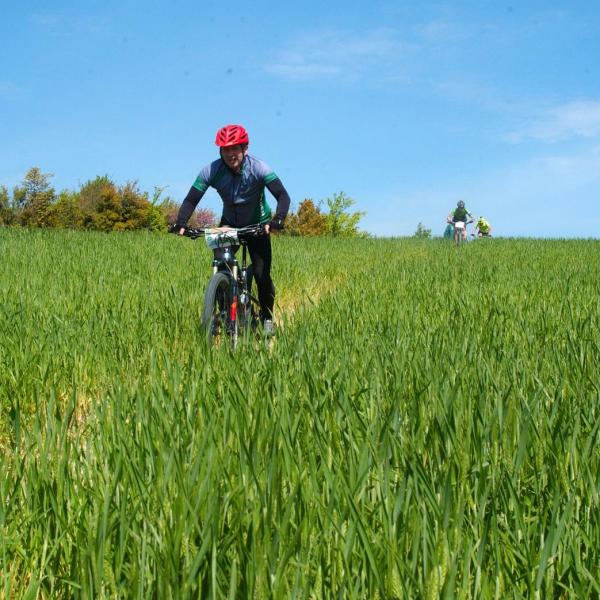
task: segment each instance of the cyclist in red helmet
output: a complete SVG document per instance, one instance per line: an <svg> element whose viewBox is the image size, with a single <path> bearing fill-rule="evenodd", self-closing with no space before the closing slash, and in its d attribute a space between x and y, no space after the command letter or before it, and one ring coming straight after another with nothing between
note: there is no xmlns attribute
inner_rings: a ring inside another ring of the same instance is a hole
<svg viewBox="0 0 600 600"><path fill-rule="evenodd" d="M222 200L223 210L219 226L243 227L255 224L265 224L265 234L249 239L248 248L254 271L254 277L257 284L258 297L261 307L261 317L265 333L271 336L274 332L273 317L275 290L270 274L272 258L270 234L271 229L282 229L290 204L290 198L280 179L266 163L248 153L249 135L242 125L226 125L217 132L215 142L220 150L220 158L205 166L200 172L179 209L176 225L180 235L185 232L185 226L201 198L209 187L215 188ZM277 207L274 216L265 197L265 186L276 199Z"/></svg>

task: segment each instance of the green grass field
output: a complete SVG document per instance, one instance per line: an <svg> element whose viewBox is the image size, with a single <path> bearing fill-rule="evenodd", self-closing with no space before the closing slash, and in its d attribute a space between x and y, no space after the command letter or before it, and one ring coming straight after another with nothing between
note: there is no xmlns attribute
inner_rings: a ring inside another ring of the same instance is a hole
<svg viewBox="0 0 600 600"><path fill-rule="evenodd" d="M165 235L0 230L0 598L590 598L600 593L600 241L484 240L456 248L446 241L275 238L274 277L278 290L279 335L270 349L255 341L209 351L199 334L198 323L211 255L200 243Z"/></svg>

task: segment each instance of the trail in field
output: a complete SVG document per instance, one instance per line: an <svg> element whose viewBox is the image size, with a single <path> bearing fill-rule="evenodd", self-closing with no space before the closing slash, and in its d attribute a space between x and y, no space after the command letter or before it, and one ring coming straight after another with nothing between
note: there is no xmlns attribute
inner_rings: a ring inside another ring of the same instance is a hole
<svg viewBox="0 0 600 600"><path fill-rule="evenodd" d="M299 314L317 307L327 296L334 292L344 294L347 285L355 285L357 281L368 281L374 267L381 258L381 244L361 245L359 249L363 260L348 260L348 256L358 255L338 240L336 245L329 247L326 252L320 252L316 261L313 255L303 256L297 262L303 265L303 279L294 285L286 285L277 281L278 291L275 309L275 318L280 329L293 322ZM433 255L431 246L419 245L404 247L402 253L395 252L388 255L388 262L393 261L397 268L402 266L406 269L422 268L422 264L429 264ZM359 240L343 240L349 244L361 242ZM324 262L321 256L327 256L328 260Z"/></svg>
<svg viewBox="0 0 600 600"><path fill-rule="evenodd" d="M310 282L306 286L299 289L286 290L282 295L281 299L276 301L276 320L280 329L293 322L299 313L317 306L322 299L345 284L347 279L347 273L339 273L332 277L325 279L321 279Z"/></svg>

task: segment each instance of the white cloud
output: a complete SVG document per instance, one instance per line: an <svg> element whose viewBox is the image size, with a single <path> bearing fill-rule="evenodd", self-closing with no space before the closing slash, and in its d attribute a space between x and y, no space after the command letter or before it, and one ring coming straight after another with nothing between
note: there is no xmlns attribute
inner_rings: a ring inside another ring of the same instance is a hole
<svg viewBox="0 0 600 600"><path fill-rule="evenodd" d="M420 25L415 28L416 34L428 43L433 43L437 44L441 43L450 44L454 44L472 37L473 33L473 26L441 18L435 19Z"/></svg>
<svg viewBox="0 0 600 600"><path fill-rule="evenodd" d="M374 67L380 68L393 65L404 55L409 46L399 40L391 30L379 29L363 33L335 30L324 30L303 36L276 57L266 68L270 73L292 79L307 79L337 77L355 77Z"/></svg>
<svg viewBox="0 0 600 600"><path fill-rule="evenodd" d="M441 180L432 185L418 189L395 191L388 190L380 192L377 198L370 199L357 208L369 211L362 226L378 235L409 235L414 232L419 221L432 228L434 234L439 235L444 229L446 215L459 198L463 198L474 215L486 215L498 235L600 237L600 146L593 146L574 152L564 152L543 156L535 156L502 169L491 170L480 175L449 181Z"/></svg>
<svg viewBox="0 0 600 600"><path fill-rule="evenodd" d="M510 100L507 96L502 94L494 85L464 78L459 78L455 76L451 79L444 79L437 81L431 81L432 88L445 97L453 101L462 102L482 108L486 110L491 110L499 112L503 114L514 110Z"/></svg>
<svg viewBox="0 0 600 600"><path fill-rule="evenodd" d="M467 183L462 191L475 210L493 219L505 235L600 235L594 224L600 222L600 207L597 202L600 195L600 146L583 148L575 152L563 152L550 155L532 157L508 168L489 173L471 183Z"/></svg>
<svg viewBox="0 0 600 600"><path fill-rule="evenodd" d="M31 15L30 19L33 24L39 27L47 29L51 29L55 28L61 24L62 20L59 16L55 14L43 13L37 13L32 15Z"/></svg>
<svg viewBox="0 0 600 600"><path fill-rule="evenodd" d="M506 139L513 142L519 142L529 139L537 140L549 143L579 138L593 138L600 137L600 101L573 101L545 111L540 117L533 118L533 124L518 131L514 131L507 135Z"/></svg>
<svg viewBox="0 0 600 600"><path fill-rule="evenodd" d="M480 182L478 186L480 195L484 188L488 188L485 195L503 196L523 208L535 206L537 201L544 199L573 198L575 201L577 190L593 186L600 187L600 147L595 147L573 153L564 153L545 156L533 157L508 169L493 175ZM492 193L495 188L499 193Z"/></svg>
<svg viewBox="0 0 600 600"><path fill-rule="evenodd" d="M275 63L267 67L268 71L276 75L291 79L304 79L325 78L332 76L340 75L342 71L342 67L332 64L320 64L316 62L309 62L300 57L291 57L286 61Z"/></svg>
<svg viewBox="0 0 600 600"><path fill-rule="evenodd" d="M75 32L83 32L91 34L102 33L109 30L109 20L105 17L81 15L70 15L46 12L40 12L30 15L30 21L35 27L54 34L69 35Z"/></svg>

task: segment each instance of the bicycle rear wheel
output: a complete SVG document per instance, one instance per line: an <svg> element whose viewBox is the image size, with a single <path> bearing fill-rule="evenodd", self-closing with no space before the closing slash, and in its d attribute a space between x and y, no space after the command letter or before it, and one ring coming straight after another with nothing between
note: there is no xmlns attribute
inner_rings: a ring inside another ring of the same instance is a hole
<svg viewBox="0 0 600 600"><path fill-rule="evenodd" d="M211 277L205 294L201 325L209 343L214 343L225 337L231 337L235 340L236 330L235 332L236 321L231 321L230 315L232 301L231 284L230 277L224 273L218 272Z"/></svg>

